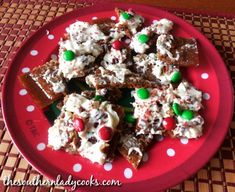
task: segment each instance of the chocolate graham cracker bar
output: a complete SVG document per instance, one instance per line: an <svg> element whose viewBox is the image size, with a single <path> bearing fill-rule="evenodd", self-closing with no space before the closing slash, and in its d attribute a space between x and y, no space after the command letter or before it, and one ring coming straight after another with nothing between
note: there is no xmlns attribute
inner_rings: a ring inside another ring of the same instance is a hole
<svg viewBox="0 0 235 192"><path fill-rule="evenodd" d="M174 76L178 73L179 73L179 66L177 65L168 64L168 63L161 61L156 53L152 53L148 54L137 54L137 55L133 57L134 63L133 67L133 71L138 74L142 74L144 78L145 79L158 82L163 85L168 84L172 82Z"/></svg>
<svg viewBox="0 0 235 192"><path fill-rule="evenodd" d="M63 149L70 153L79 153L83 157L88 159L94 163L95 162L102 164L108 160L112 160L114 152L118 142L119 138L119 134L122 128L123 111L121 107L111 104L106 101L102 102L90 100L78 94L73 93L65 97L63 107L62 107L60 116L56 119L53 126L49 128L48 133L48 144L52 149L56 150Z"/></svg>
<svg viewBox="0 0 235 192"><path fill-rule="evenodd" d="M156 44L157 48L158 59L168 64L172 64L181 66L185 67L194 66L198 66L199 64L199 60L197 44L196 40L194 38L188 39L180 37L174 37L170 35L163 34L158 37Z"/></svg>
<svg viewBox="0 0 235 192"><path fill-rule="evenodd" d="M144 18L141 16L137 14L132 10L130 9L126 11L122 10L123 9L116 8L115 11L118 17L118 23L114 24L116 25L110 29L110 37L112 37L114 39L120 39L124 37L128 37L130 38L140 29L144 22Z"/></svg>
<svg viewBox="0 0 235 192"><path fill-rule="evenodd" d="M21 82L25 87L34 100L40 108L44 108L51 104L58 99L62 98L66 93L66 85L65 81L58 71L58 65L59 65L57 61L51 60L43 65L36 67L30 72L21 75L19 78Z"/></svg>
<svg viewBox="0 0 235 192"><path fill-rule="evenodd" d="M92 99L98 101L104 101L104 100L108 101L112 103L116 103L120 98L121 100L122 94L122 92L117 88L111 88L113 89L109 88L109 89L104 88L102 89L90 90L86 90L81 92L81 95L89 99Z"/></svg>
<svg viewBox="0 0 235 192"><path fill-rule="evenodd" d="M97 24L91 24L87 22L77 21L66 28L66 38L61 39L59 43L59 52L58 56L59 60L59 69L65 79L69 81L73 78L83 77L92 71L92 70L96 64L96 60L104 51L104 47L103 47L106 43L109 37L104 34L101 30Z"/></svg>
<svg viewBox="0 0 235 192"><path fill-rule="evenodd" d="M163 89L153 88L155 89L138 89L133 92L133 96L135 97L135 101L133 104L134 108L135 106L134 117L139 119L138 120L135 131L137 135L145 135L146 138L152 138L156 135L170 135L174 137L180 137L193 138L197 138L201 136L203 132L203 128L204 120L198 113L201 108L202 93L185 80L184 80L175 88L171 85Z"/></svg>
<svg viewBox="0 0 235 192"><path fill-rule="evenodd" d="M96 19L92 21L92 24L97 24L99 28L105 35L109 35L110 30L113 26L114 28L115 23L114 21L108 18L98 18L100 19Z"/></svg>
<svg viewBox="0 0 235 192"><path fill-rule="evenodd" d="M136 137L134 133L128 133L130 134L126 134L122 135L121 139L119 143L118 149L120 153L133 167L137 169L142 161L144 153L145 152L148 145L148 143Z"/></svg>
<svg viewBox="0 0 235 192"><path fill-rule="evenodd" d="M97 89L100 89L108 87L125 88L131 88L150 87L159 87L159 84L155 82L149 81L144 79L140 76L131 72L123 76L123 74L118 74L118 70L116 74L114 71L113 71L102 68L104 67L99 67L95 72L95 74L88 75L86 78L86 82L88 85ZM121 69L119 69L119 72L121 72Z"/></svg>

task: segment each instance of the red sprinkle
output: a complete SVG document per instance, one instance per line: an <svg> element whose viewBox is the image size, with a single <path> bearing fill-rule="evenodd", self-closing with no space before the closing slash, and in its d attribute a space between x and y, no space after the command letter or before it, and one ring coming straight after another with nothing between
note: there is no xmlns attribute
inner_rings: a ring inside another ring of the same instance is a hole
<svg viewBox="0 0 235 192"><path fill-rule="evenodd" d="M123 45L121 41L117 40L116 40L112 43L112 47L117 50L118 50L122 49Z"/></svg>
<svg viewBox="0 0 235 192"><path fill-rule="evenodd" d="M163 127L167 130L171 130L175 128L176 124L175 119L172 117L167 117L163 119Z"/></svg>
<svg viewBox="0 0 235 192"><path fill-rule="evenodd" d="M84 131L85 128L84 123L85 122L81 119L82 118L76 117L73 122L74 129L78 132L80 132Z"/></svg>
<svg viewBox="0 0 235 192"><path fill-rule="evenodd" d="M98 132L99 137L103 140L106 141L107 141L111 140L112 136L112 129L110 127L104 126L100 128Z"/></svg>

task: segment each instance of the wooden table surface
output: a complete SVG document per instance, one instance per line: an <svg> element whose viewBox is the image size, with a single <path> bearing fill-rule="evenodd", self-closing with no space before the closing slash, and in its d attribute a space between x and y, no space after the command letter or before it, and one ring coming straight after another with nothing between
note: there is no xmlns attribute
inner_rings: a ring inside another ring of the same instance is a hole
<svg viewBox="0 0 235 192"><path fill-rule="evenodd" d="M216 1L210 0L118 0L116 1L121 2L140 3L145 4L162 7L167 8L173 8L188 9L213 12L220 13L235 14L235 0L214 0Z"/></svg>

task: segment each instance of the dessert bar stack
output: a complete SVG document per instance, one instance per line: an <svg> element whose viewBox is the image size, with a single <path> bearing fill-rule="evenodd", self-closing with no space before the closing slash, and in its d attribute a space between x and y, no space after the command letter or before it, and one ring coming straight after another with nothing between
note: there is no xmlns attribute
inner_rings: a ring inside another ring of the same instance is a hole
<svg viewBox="0 0 235 192"><path fill-rule="evenodd" d="M94 163L102 164L113 160L117 151L136 168L141 164L145 151L156 142L156 137L160 135L173 138L199 138L203 133L203 127L204 121L199 112L202 107L202 93L183 77L181 69L187 67L197 67L199 63L197 43L194 38L184 38L173 35L174 25L172 21L164 18L156 20L146 27L145 18L131 10L124 10L116 8L115 11L118 18L116 22L106 18L96 20L89 22L77 21L66 28L66 32L59 42L58 62L52 60L19 77L21 81L37 104L43 110L54 102L60 100L62 103L60 115L56 118L53 124L48 130L48 146L54 150L63 150L71 154L78 154ZM128 89L133 99L132 109L128 111L118 102L124 98ZM71 82L87 84L89 89L79 92L70 91L69 87Z"/></svg>

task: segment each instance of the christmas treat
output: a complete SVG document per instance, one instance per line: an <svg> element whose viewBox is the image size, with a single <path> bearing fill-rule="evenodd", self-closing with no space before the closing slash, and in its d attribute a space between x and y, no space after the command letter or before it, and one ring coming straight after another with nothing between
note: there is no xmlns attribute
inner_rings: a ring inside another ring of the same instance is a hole
<svg viewBox="0 0 235 192"><path fill-rule="evenodd" d="M199 66L198 48L196 39L179 37L174 35L174 23L166 18L155 20L148 26L143 17L131 9L125 10L116 8L117 22L107 18L97 19L90 22L77 21L66 27L66 33L59 42L58 61L51 61L35 68L30 72L20 76L20 80L40 108L57 106L60 113L48 130L48 146L54 150L63 150L69 153L78 154L94 163L102 164L113 159L117 150L134 168L138 168L143 160L143 155L154 142L159 135L172 138L186 138L191 139L198 138L203 135L204 118L199 114L202 107L202 92L187 81L182 72L182 68Z"/></svg>
<svg viewBox="0 0 235 192"><path fill-rule="evenodd" d="M63 97L66 93L66 84L64 79L59 72L58 66L58 62L57 61L51 60L43 65L36 67L30 72L24 74L20 76L20 80L34 100L40 108L44 108L48 106L58 99Z"/></svg>
<svg viewBox="0 0 235 192"><path fill-rule="evenodd" d="M67 80L78 77L84 77L87 73L91 71L94 66L96 58L104 52L103 46L106 42L108 38L99 28L97 24L90 24L86 22L78 21L69 26L66 30L66 38L61 39L59 43L59 70Z"/></svg>
<svg viewBox="0 0 235 192"><path fill-rule="evenodd" d="M163 34L158 37L156 44L158 56L160 60L165 62L169 64L172 64L181 66L186 67L191 66L195 66L199 65L199 61L197 43L195 39L189 39L178 37L173 37L173 35L169 35Z"/></svg>
<svg viewBox="0 0 235 192"><path fill-rule="evenodd" d="M61 114L55 121L53 126L49 128L48 133L48 144L52 149L56 150L63 149L68 152L75 153L79 153L83 157L88 159L93 162L96 162L102 165L104 162L113 158L113 153L115 150L121 129L122 120L123 116L123 112L121 108L117 105L113 105L105 101L101 102L88 99L78 94L71 94L66 96L64 100L64 104L61 110Z"/></svg>
<svg viewBox="0 0 235 192"><path fill-rule="evenodd" d="M127 11L126 11L116 8L115 11L118 17L118 23L116 23L114 27L110 29L110 37L112 37L114 39L120 39L126 36L130 38L135 34L136 34L139 29L140 29L144 22L144 18L141 16L137 14L132 10L130 9Z"/></svg>
<svg viewBox="0 0 235 192"><path fill-rule="evenodd" d="M164 135L165 132L175 137L197 138L201 136L203 132L203 126L204 120L198 113L202 106L201 103L202 93L186 81L182 81L176 89L171 85L162 89L154 88L156 89L149 89L143 88L137 89L132 93L136 101L132 104L135 108L134 113L134 117L138 119L135 131L137 135L143 135L151 139L156 135Z"/></svg>

